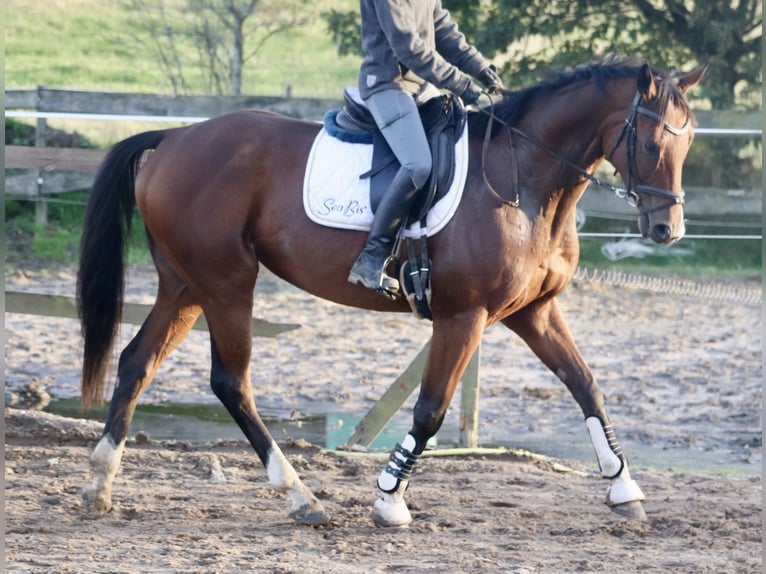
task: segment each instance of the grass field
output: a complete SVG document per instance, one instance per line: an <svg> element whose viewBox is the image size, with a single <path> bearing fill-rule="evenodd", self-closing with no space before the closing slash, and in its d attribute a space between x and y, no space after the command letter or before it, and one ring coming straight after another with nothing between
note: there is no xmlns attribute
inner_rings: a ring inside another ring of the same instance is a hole
<svg viewBox="0 0 766 574"><path fill-rule="evenodd" d="M50 87L91 90L162 93L172 93L172 89L147 50L137 45L126 31L127 13L120 2L103 2L96 0L47 0L43 2L28 0L6 0L5 17L5 89L33 88L39 85ZM345 85L356 82L358 57L339 57L321 18L316 18L309 25L272 37L255 59L247 63L243 77L243 93L254 95L282 95L289 84L295 96L336 97ZM353 0L323 0L314 4L320 12L326 7L342 8L356 5Z"/></svg>
<svg viewBox="0 0 766 574"><path fill-rule="evenodd" d="M45 2L26 0L6 0L6 26L5 89L33 89L38 86L82 90L172 94L171 85L147 50L137 46L125 29L128 14L119 2L101 2L97 0L49 0ZM359 58L339 56L322 19L318 17L308 25L272 37L254 59L246 63L243 79L243 94L277 96L285 94L288 85L295 97L340 98L344 86L356 84ZM157 128L157 124L142 122L112 122L56 119L49 122L50 127L83 134L103 148L134 133ZM357 5L355 0L323 0L314 3L320 12L328 7L341 8ZM200 76L189 63L186 70L192 78Z"/></svg>

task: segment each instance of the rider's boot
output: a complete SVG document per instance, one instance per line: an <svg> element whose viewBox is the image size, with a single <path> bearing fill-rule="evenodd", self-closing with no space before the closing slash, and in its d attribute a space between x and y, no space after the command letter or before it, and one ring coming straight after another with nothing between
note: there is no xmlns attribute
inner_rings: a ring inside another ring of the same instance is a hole
<svg viewBox="0 0 766 574"><path fill-rule="evenodd" d="M408 217L417 189L410 176L409 170L400 168L378 206L373 221L367 243L355 262L348 277L348 281L375 290L395 294L400 290L398 280L386 274L384 267L387 259L391 253L392 245L404 219Z"/></svg>

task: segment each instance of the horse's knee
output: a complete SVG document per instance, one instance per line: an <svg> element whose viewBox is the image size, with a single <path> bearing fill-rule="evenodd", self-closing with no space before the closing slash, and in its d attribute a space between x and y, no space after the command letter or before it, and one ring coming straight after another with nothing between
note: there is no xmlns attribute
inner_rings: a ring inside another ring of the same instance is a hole
<svg viewBox="0 0 766 574"><path fill-rule="evenodd" d="M227 404L240 399L242 395L241 385L239 381L229 373L223 369L213 369L210 380L210 385L212 390L216 396L222 403Z"/></svg>
<svg viewBox="0 0 766 574"><path fill-rule="evenodd" d="M415 433L422 444L435 435L441 426L447 409L428 401L418 400L413 411L413 421Z"/></svg>

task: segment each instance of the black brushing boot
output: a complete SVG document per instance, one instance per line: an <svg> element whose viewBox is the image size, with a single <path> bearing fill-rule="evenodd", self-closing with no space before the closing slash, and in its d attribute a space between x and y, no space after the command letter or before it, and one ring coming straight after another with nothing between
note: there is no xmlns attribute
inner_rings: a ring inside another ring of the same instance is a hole
<svg viewBox="0 0 766 574"><path fill-rule="evenodd" d="M417 189L412 180L407 169L400 168L376 210L367 243L351 269L347 281L381 292L389 296L399 294L399 281L386 274L384 268L386 260L391 254L392 245L404 219L408 217Z"/></svg>

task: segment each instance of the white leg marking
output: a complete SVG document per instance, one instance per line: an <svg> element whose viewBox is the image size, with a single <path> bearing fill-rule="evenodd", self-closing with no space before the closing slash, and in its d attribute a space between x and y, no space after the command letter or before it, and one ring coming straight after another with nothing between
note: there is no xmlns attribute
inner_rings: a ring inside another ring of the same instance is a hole
<svg viewBox="0 0 766 574"><path fill-rule="evenodd" d="M106 434L101 439L91 455L90 464L93 477L93 482L89 487L85 487L82 494L88 506L96 512L107 512L112 508L111 497L112 484L119 467L124 450L125 440L116 446L110 436Z"/></svg>
<svg viewBox="0 0 766 574"><path fill-rule="evenodd" d="M380 498L375 501L371 517L377 526L392 527L402 527L407 525L412 521L412 517L404 500L404 494L408 484L407 480L400 483L398 489L392 493L382 493Z"/></svg>
<svg viewBox="0 0 766 574"><path fill-rule="evenodd" d="M327 517L320 502L316 498L303 484L293 467L284 455L276 443L272 443L268 456L266 469L269 480L274 487L288 494L292 503L292 509L291 514L299 521L307 521L315 524L320 521L326 521Z"/></svg>

